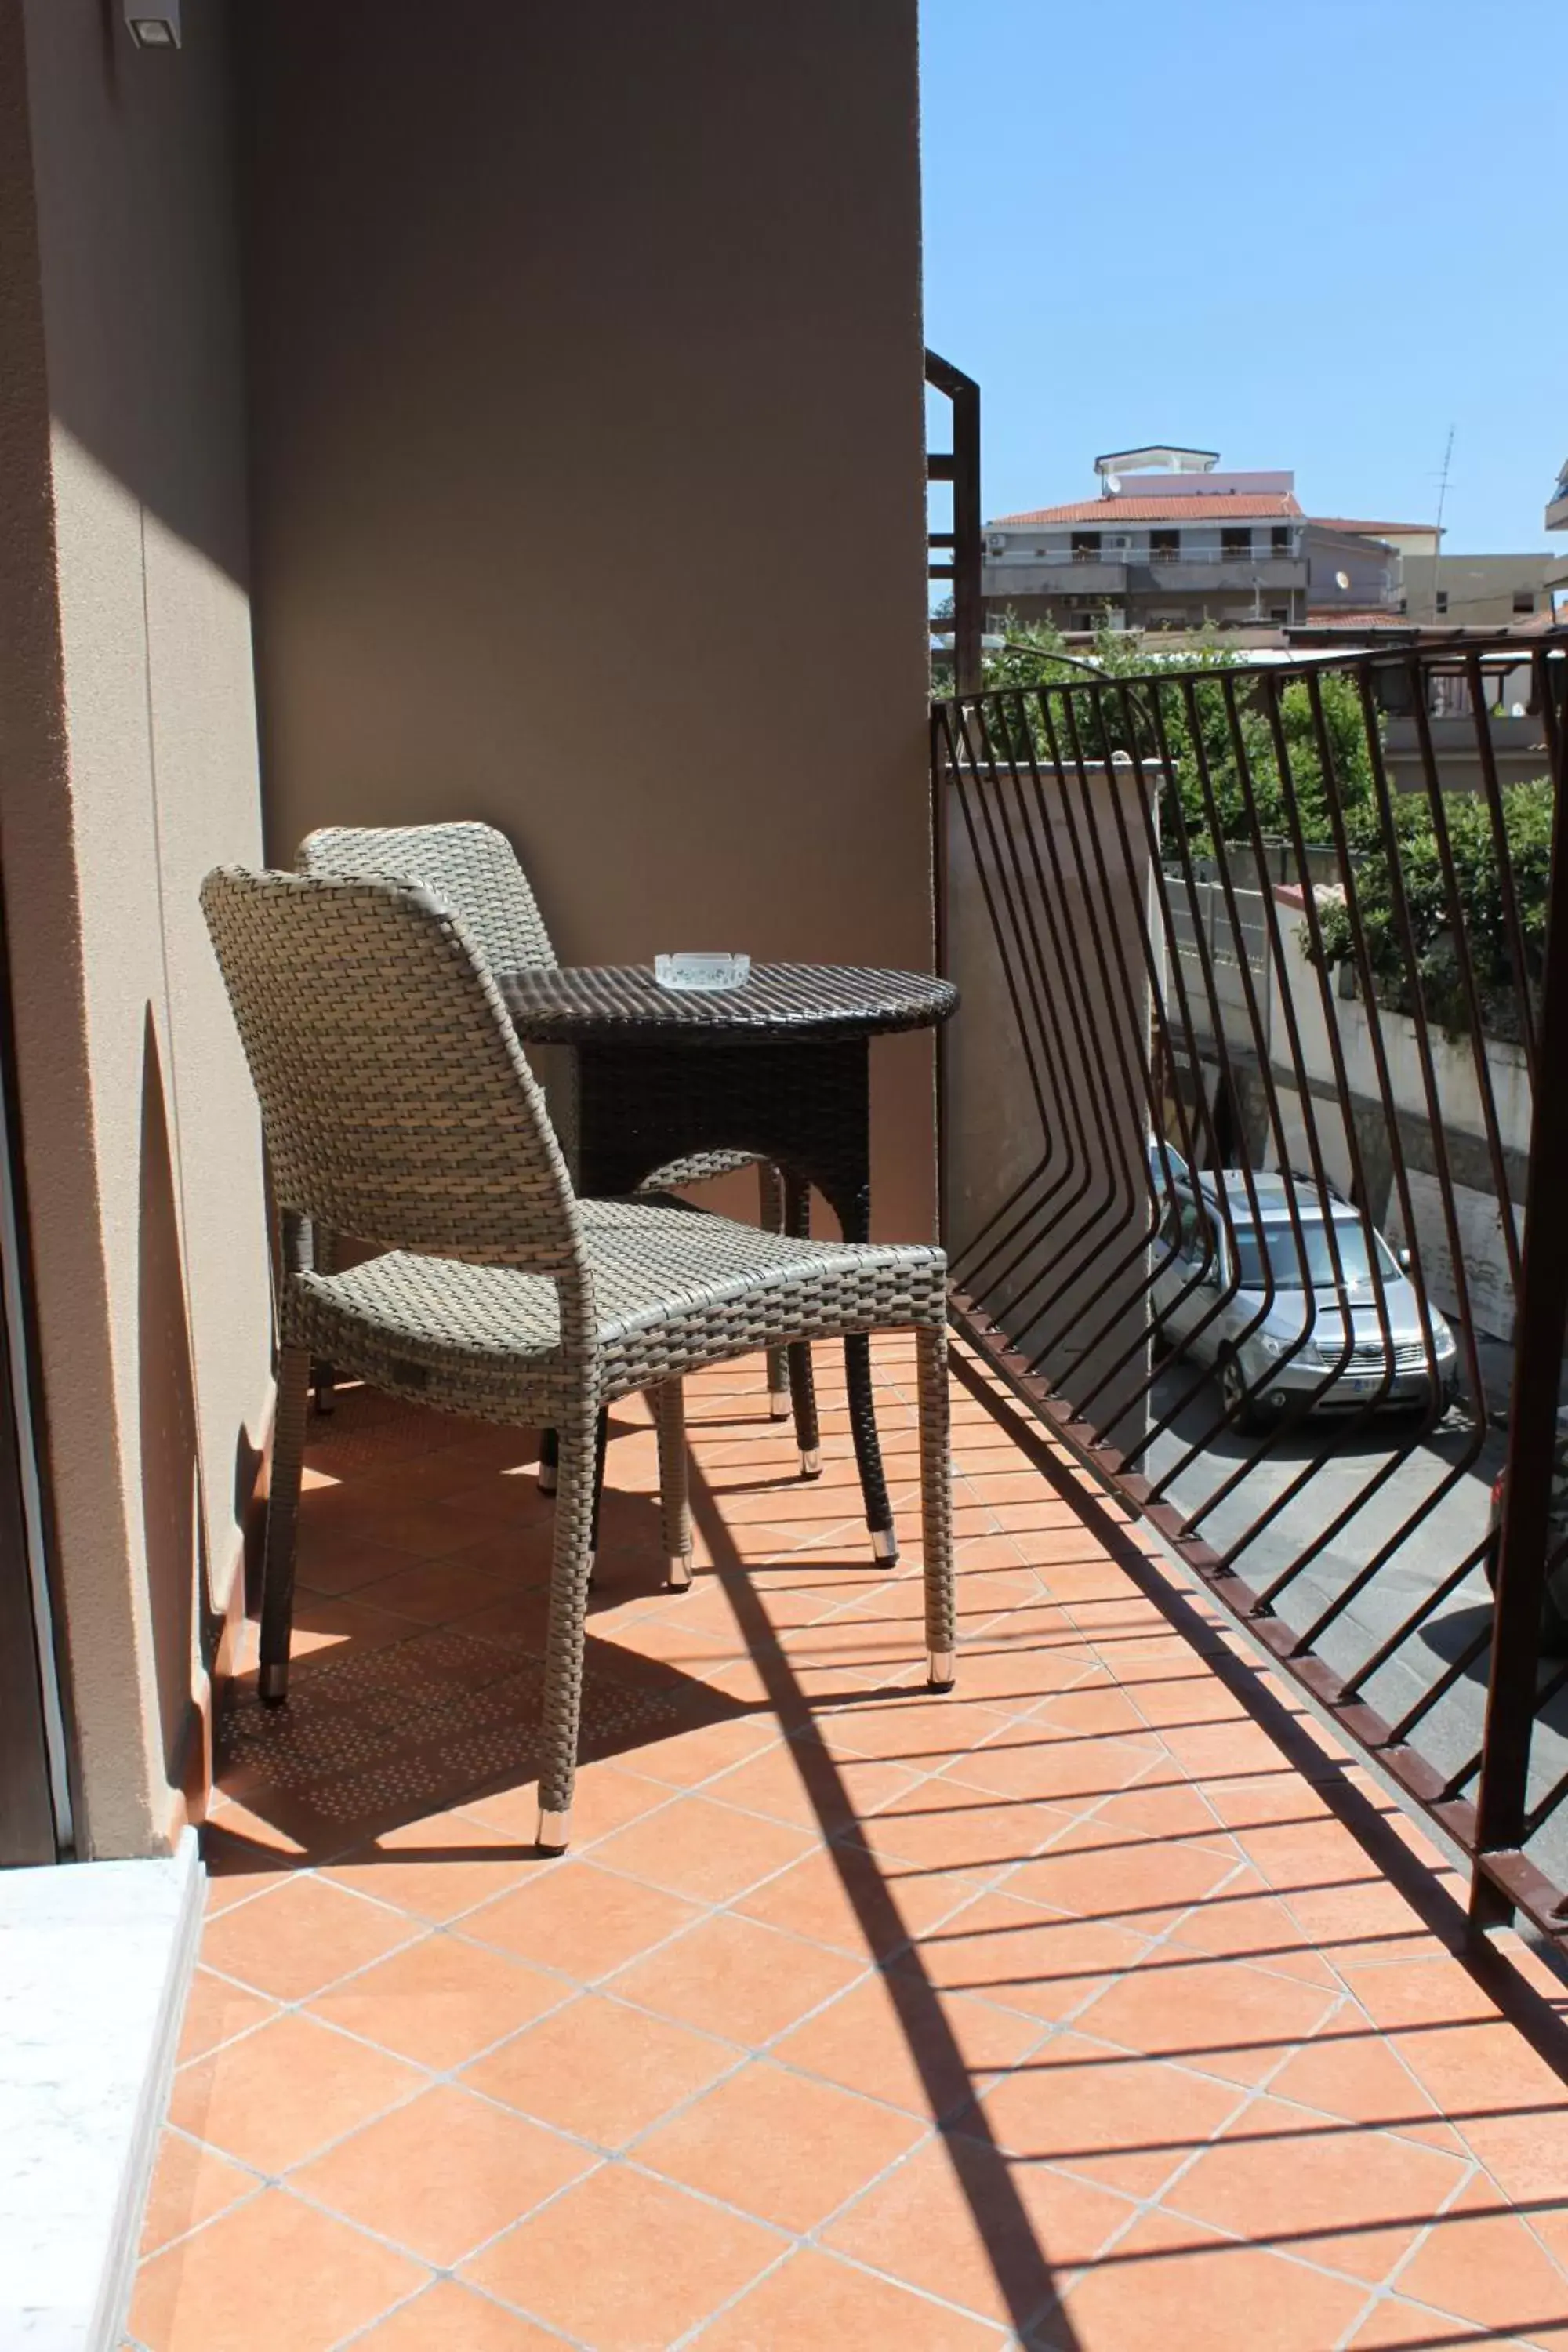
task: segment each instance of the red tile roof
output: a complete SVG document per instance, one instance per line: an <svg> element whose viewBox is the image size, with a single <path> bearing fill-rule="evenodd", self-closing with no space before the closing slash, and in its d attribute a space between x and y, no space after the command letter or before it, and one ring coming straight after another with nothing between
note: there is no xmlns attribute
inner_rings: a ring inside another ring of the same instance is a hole
<svg viewBox="0 0 1568 2352"><path fill-rule="evenodd" d="M1333 531L1367 536L1427 534L1435 533L1436 526L1431 523L1402 522L1313 516L1309 519L1316 527Z"/></svg>
<svg viewBox="0 0 1568 2352"><path fill-rule="evenodd" d="M1114 527L1118 522L1205 524L1301 518L1303 510L1291 495L1217 492L1170 497L1125 495L1108 499L1096 499L996 517L986 528L998 528L1079 524Z"/></svg>
<svg viewBox="0 0 1568 2352"><path fill-rule="evenodd" d="M1346 610L1336 607L1309 608L1305 625L1311 628L1343 627L1363 630L1373 627L1407 629L1415 625L1407 617L1384 609Z"/></svg>

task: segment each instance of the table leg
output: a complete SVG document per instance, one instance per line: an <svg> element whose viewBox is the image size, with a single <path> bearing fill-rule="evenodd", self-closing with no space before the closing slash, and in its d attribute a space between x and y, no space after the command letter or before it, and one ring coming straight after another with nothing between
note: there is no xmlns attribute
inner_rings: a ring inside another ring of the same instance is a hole
<svg viewBox="0 0 1568 2352"><path fill-rule="evenodd" d="M805 1041L692 1049L584 1045L578 1055L581 1181L592 1198L631 1193L650 1171L695 1150L730 1149L753 1151L786 1170L786 1203L802 1218L808 1178L828 1201L848 1242L869 1240L869 1053L865 1036L839 1042ZM873 1554L886 1563L898 1559L898 1549L876 1431L868 1339L846 1340L846 1368L851 1425ZM798 1346L790 1349L791 1382L803 1461L817 1453L816 1416L802 1422L810 1352Z"/></svg>
<svg viewBox="0 0 1568 2352"><path fill-rule="evenodd" d="M758 1160L761 1222L764 1229L781 1234L788 1233L782 1173L773 1163L764 1158ZM774 1347L766 1352L770 1417L781 1420L790 1412L792 1394L786 1350Z"/></svg>
<svg viewBox="0 0 1568 2352"><path fill-rule="evenodd" d="M837 1107L837 1173L839 1181L826 1192L847 1242L865 1244L870 1238L868 1048L863 1039L844 1051L840 1063L842 1090ZM849 1334L844 1341L848 1410L873 1556L889 1565L899 1559L897 1537L885 1479L876 1423L869 1337Z"/></svg>
<svg viewBox="0 0 1568 2352"><path fill-rule="evenodd" d="M851 1334L844 1339L848 1410L873 1556L889 1566L900 1557L897 1536L884 1475L875 1416L874 1393L869 1337L865 1334Z"/></svg>
<svg viewBox="0 0 1568 2352"><path fill-rule="evenodd" d="M865 1333L847 1337L845 1343L847 1381L851 1428L864 1496L867 1526L871 1537L874 1557L890 1565L899 1558L897 1538L881 1460L876 1424L869 1339Z"/></svg>
<svg viewBox="0 0 1568 2352"><path fill-rule="evenodd" d="M819 1477L821 1469L820 1437L810 1345L801 1340L791 1345L787 1350L789 1384L803 1477ZM784 1231L794 1236L803 1238L810 1236L810 1186L805 1179L786 1171L784 1180Z"/></svg>
<svg viewBox="0 0 1568 2352"><path fill-rule="evenodd" d="M849 1335L844 1342L848 1409L866 1516L874 1557L890 1565L898 1557L897 1537L886 1485L876 1423L869 1340L866 1335ZM836 1204L847 1241L868 1240L868 1202L865 1186L856 1186L853 1198ZM802 1179L786 1176L786 1212L790 1234L805 1238L809 1231L809 1188ZM810 1349L803 1344L790 1349L792 1392L797 1397L797 1429L802 1425L795 1369L797 1359L805 1359L805 1380L810 1383ZM817 1429L815 1396L808 1387L810 1425L814 1445ZM806 1461L805 1435L801 1435L803 1469Z"/></svg>

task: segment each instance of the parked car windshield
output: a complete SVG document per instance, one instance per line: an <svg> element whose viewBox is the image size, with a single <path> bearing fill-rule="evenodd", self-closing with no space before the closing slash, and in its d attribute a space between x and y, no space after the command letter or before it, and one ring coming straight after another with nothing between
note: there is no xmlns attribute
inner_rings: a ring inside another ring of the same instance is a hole
<svg viewBox="0 0 1568 2352"><path fill-rule="evenodd" d="M1373 1282L1364 1228L1358 1223L1336 1220L1334 1231L1338 1272L1325 1219L1303 1214L1300 1220L1300 1244L1289 1222L1269 1223L1260 1229L1237 1223L1234 1231L1238 1287L1247 1291L1263 1291L1269 1280L1264 1269L1264 1247L1275 1289L1332 1288L1340 1279L1352 1288ZM1375 1236L1378 1269L1384 1283L1399 1278L1400 1267L1380 1237Z"/></svg>

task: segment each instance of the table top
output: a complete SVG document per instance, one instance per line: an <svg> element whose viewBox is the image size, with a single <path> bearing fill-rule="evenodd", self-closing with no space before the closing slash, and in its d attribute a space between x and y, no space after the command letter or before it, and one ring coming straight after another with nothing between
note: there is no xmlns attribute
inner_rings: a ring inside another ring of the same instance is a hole
<svg viewBox="0 0 1568 2352"><path fill-rule="evenodd" d="M953 983L931 974L884 969L803 964L759 964L741 988L721 992L676 991L659 985L650 967L531 967L497 973L498 985L519 1035L540 1043L631 1043L642 1038L721 1045L740 1040L831 1040L930 1026L950 1017L960 1001Z"/></svg>

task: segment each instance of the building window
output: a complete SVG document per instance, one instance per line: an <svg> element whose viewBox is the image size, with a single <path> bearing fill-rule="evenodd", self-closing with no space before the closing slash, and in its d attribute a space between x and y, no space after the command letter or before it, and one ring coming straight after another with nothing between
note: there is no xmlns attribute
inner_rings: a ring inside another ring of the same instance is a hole
<svg viewBox="0 0 1568 2352"><path fill-rule="evenodd" d="M1288 625L1289 619L1289 610L1288 606L1275 606L1270 608L1270 622L1276 625L1280 626Z"/></svg>
<svg viewBox="0 0 1568 2352"><path fill-rule="evenodd" d="M1271 528L1270 535L1271 551L1277 557L1288 557L1290 552L1290 530L1289 525L1278 525Z"/></svg>
<svg viewBox="0 0 1568 2352"><path fill-rule="evenodd" d="M1093 632L1095 625L1093 613L1089 612L1080 612L1072 615L1069 622L1070 632L1088 634Z"/></svg>
<svg viewBox="0 0 1568 2352"><path fill-rule="evenodd" d="M1446 615L1448 610L1449 595L1447 590L1436 589L1435 598L1435 606L1437 615Z"/></svg>
<svg viewBox="0 0 1568 2352"><path fill-rule="evenodd" d="M1097 530L1073 531L1070 543L1072 558L1074 562L1094 562L1099 560L1101 547L1101 534Z"/></svg>
<svg viewBox="0 0 1568 2352"><path fill-rule="evenodd" d="M1408 602L1407 597L1402 595L1398 601L1397 610L1400 615L1406 615L1408 609Z"/></svg>
<svg viewBox="0 0 1568 2352"><path fill-rule="evenodd" d="M1178 530L1155 529L1150 531L1150 556L1152 562L1176 561L1180 553L1180 534Z"/></svg>
<svg viewBox="0 0 1568 2352"><path fill-rule="evenodd" d="M1512 610L1515 614L1530 614L1535 610L1533 593L1528 589L1515 589L1512 594Z"/></svg>

